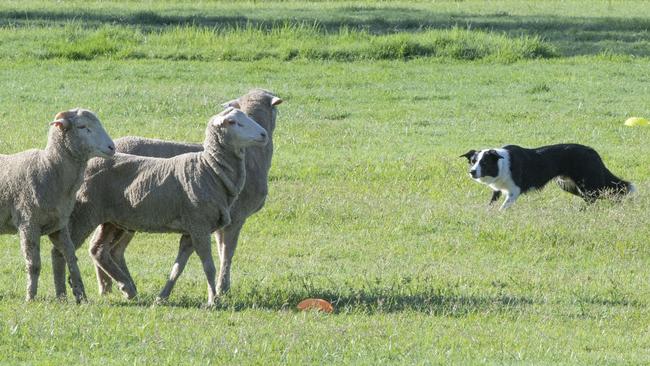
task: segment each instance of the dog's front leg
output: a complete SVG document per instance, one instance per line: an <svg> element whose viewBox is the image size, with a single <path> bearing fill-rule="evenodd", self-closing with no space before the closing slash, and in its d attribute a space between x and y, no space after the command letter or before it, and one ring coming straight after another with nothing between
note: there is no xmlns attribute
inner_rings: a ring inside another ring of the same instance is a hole
<svg viewBox="0 0 650 366"><path fill-rule="evenodd" d="M493 191L492 197L489 203L489 205L491 205L495 203L501 196L501 191Z"/></svg>
<svg viewBox="0 0 650 366"><path fill-rule="evenodd" d="M507 192L506 199L500 208L500 210L504 210L510 207L516 200L520 194L520 192L517 188L517 190Z"/></svg>

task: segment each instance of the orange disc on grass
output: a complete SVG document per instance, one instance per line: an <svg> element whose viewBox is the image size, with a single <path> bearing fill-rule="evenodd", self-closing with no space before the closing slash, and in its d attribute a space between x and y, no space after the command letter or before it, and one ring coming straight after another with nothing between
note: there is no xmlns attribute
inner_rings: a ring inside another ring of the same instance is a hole
<svg viewBox="0 0 650 366"><path fill-rule="evenodd" d="M301 301L297 306L298 309L303 311L310 310L314 310L321 311L327 313L332 313L334 309L332 305L327 301L322 299L312 298Z"/></svg>

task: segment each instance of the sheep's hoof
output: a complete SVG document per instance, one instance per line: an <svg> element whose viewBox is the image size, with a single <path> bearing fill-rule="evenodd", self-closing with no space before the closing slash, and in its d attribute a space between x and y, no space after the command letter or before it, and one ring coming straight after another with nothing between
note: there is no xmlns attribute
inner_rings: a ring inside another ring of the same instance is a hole
<svg viewBox="0 0 650 366"><path fill-rule="evenodd" d="M84 289L82 285L78 287L73 287L73 294L75 297L76 303L79 304L86 301L87 297Z"/></svg>
<svg viewBox="0 0 650 366"><path fill-rule="evenodd" d="M202 305L201 307L202 309L211 310L215 310L217 309L217 305L213 302L209 302L207 303Z"/></svg>
<svg viewBox="0 0 650 366"><path fill-rule="evenodd" d="M79 293L81 294L75 294L75 299L77 304L79 304L87 302L87 298L84 292Z"/></svg>
<svg viewBox="0 0 650 366"><path fill-rule="evenodd" d="M121 286L121 288L120 289L124 296L125 297L130 300L136 297L137 295L137 291L130 286L126 285L125 286Z"/></svg>
<svg viewBox="0 0 650 366"><path fill-rule="evenodd" d="M166 297L162 297L158 296L154 301L154 306L159 305L166 305L168 302L168 298Z"/></svg>

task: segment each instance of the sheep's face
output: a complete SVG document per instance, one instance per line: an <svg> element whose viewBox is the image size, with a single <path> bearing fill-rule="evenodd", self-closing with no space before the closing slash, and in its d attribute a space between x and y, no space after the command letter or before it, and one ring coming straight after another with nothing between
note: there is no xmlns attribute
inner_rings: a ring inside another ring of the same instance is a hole
<svg viewBox="0 0 650 366"><path fill-rule="evenodd" d="M276 106L282 103L282 99L263 89L252 89L246 94L236 99L223 104L223 108L233 107L241 110L252 118L257 122L271 134L274 130L277 114L277 110Z"/></svg>
<svg viewBox="0 0 650 366"><path fill-rule="evenodd" d="M252 146L263 146L267 144L268 140L268 136L267 131L263 128L255 121L239 109L230 107L225 110L211 119L211 126L217 129L217 133L221 135L224 141L236 148L244 148Z"/></svg>
<svg viewBox="0 0 650 366"><path fill-rule="evenodd" d="M100 121L94 113L88 110L79 108L69 110L59 113L55 116L55 120L49 124L60 129L64 134L70 149L75 153L84 155L88 157L112 157L115 153L115 145L103 127Z"/></svg>

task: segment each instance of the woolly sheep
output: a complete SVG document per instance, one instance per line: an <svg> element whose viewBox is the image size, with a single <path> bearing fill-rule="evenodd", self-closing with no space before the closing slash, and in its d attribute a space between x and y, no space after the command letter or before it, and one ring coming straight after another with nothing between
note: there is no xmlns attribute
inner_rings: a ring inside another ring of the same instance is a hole
<svg viewBox="0 0 650 366"><path fill-rule="evenodd" d="M277 112L276 106L282 103L282 99L265 90L254 89L239 98L224 104L224 106L231 106L239 108L266 129L269 134L269 143L263 147L249 147L246 151L246 179L244 187L231 209L230 213L232 221L230 225L216 231L215 236L221 263L217 283L218 295L227 292L230 286L230 272L232 260L236 249L240 232L247 218L261 209L265 202L268 191L268 177L273 151L272 135L275 127ZM167 158L189 152L202 151L202 145L198 144L171 142L137 137L126 137L116 140L117 151L136 155ZM111 253L126 275L130 277L124 256L126 247L135 234L131 231L126 231L110 224L104 224L96 231L95 235L111 241ZM158 298L165 299L169 296L176 281L182 272L187 261L192 252L189 240L181 238L177 260L173 267L168 282ZM96 268L100 294L105 294L111 290L111 279L98 266Z"/></svg>
<svg viewBox="0 0 650 366"><path fill-rule="evenodd" d="M190 243L201 259L208 284L208 304L213 304L216 295L215 278L215 269L211 254L210 236L212 232L230 223L230 207L243 187L245 179L245 148L249 146L264 146L267 142L267 132L244 113L231 107L212 118L208 124L202 152L185 154L167 159L118 154L110 161L92 161L86 172L85 180L77 196L77 201L69 223L70 232L73 242L78 245L100 224L109 223L126 230L152 232L179 232ZM135 297L136 291L133 282L114 261L110 252L110 242L96 236L90 246L90 252L96 265L112 277L128 298Z"/></svg>
<svg viewBox="0 0 650 366"><path fill-rule="evenodd" d="M84 171L91 157L112 157L115 152L114 144L93 112L83 109L77 108L56 114L49 130L48 141L45 150L29 150L15 155L0 155L0 234L19 233L22 252L25 258L28 277L26 299L29 301L35 299L41 266L40 255L40 235L48 235L53 245L62 255L69 268L73 290L77 303L86 298L74 251L74 247L66 227L75 202L75 196L82 183Z"/></svg>
<svg viewBox="0 0 650 366"><path fill-rule="evenodd" d="M268 190L268 177L273 151L273 142L272 137L276 122L277 110L276 106L282 103L282 99L263 89L253 89L246 94L223 105L237 107L250 116L268 131L269 143L262 147L250 147L246 149L246 180L243 189L230 210L231 224L215 232L221 264L217 282L218 295L227 292L230 286L230 272L232 260L237 246L240 232L247 218L262 208L265 202ZM167 158L186 153L203 151L203 146L198 144L173 142L137 137L123 137L115 141L118 152L143 156ZM111 241L111 255L126 275L131 278L124 256L125 249L136 233L124 230L109 223L100 226L96 231L93 240ZM169 296L176 281L182 272L187 261L192 252L191 241L182 237L179 244L179 252L177 260L173 267L168 282L158 298L165 299ZM100 295L111 291L112 280L100 267L96 267Z"/></svg>

